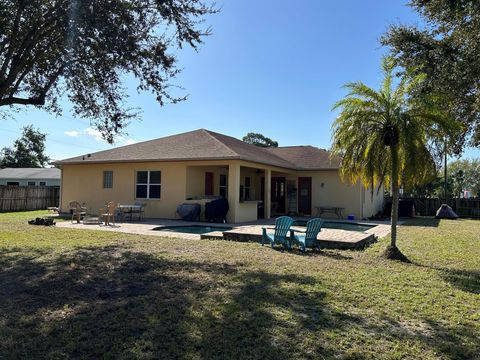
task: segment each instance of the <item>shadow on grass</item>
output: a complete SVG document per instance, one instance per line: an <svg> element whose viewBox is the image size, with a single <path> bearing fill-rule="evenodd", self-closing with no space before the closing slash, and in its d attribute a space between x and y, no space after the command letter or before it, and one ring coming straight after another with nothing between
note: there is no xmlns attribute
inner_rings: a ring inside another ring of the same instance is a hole
<svg viewBox="0 0 480 360"><path fill-rule="evenodd" d="M308 249L304 252L298 249L294 249L296 250L291 251L291 253L297 255L307 257L325 257L337 260L351 260L354 258L353 257L346 255L343 254L337 251L323 249L319 251L320 250L312 249Z"/></svg>
<svg viewBox="0 0 480 360"><path fill-rule="evenodd" d="M438 227L440 223L440 219L437 219L433 217L418 217L416 218L403 218L400 220L404 222L400 225L403 226L409 226L428 227Z"/></svg>
<svg viewBox="0 0 480 360"><path fill-rule="evenodd" d="M279 320L274 318L271 307L293 307L288 289L282 292L277 288L282 284L309 285L315 281L303 276L270 274L261 271L240 273L237 267L228 264L173 260L142 253L130 252L114 247L83 248L55 257L44 251L11 249L0 253L0 315L0 352L10 358L23 358L35 353L40 358L99 358L107 354L112 358L162 357L169 358L183 358L201 354L204 358L246 357L257 358L260 352L263 358L277 359L288 355L290 349L283 349L272 341L273 329L279 327ZM312 300L311 307L322 309L323 294L317 293L314 298L298 292L298 296Z"/></svg>
<svg viewBox="0 0 480 360"><path fill-rule="evenodd" d="M303 358L338 357L346 354L336 346L339 340L362 341L361 336L380 338L395 341L403 324L392 322L387 326L379 326L374 320L341 312L338 306L331 306L317 279L303 275L252 270L242 265L176 259L171 253L169 257L130 251L114 246L99 248L80 248L57 256L41 250L12 249L0 252L0 353L8 358L27 358L35 354L36 358L190 358L251 358L274 359L296 357ZM409 331L400 331L400 335L406 342L416 340L421 336L425 344L447 355L472 354L472 343L476 335L471 329L444 327L432 322L430 334L424 335ZM329 340L322 336L325 331L337 333L337 341ZM366 356L359 352L350 354L357 358Z"/></svg>
<svg viewBox="0 0 480 360"><path fill-rule="evenodd" d="M447 324L431 319L425 319L420 323L411 323L407 321L400 321L389 317L385 317L380 324L365 324L364 326L368 332L377 334L380 339L386 336L393 337L405 341L404 346L406 346L413 341L420 341L428 348L434 351L436 357L441 354L440 358L453 359L464 359L466 360L477 359L480 348L478 341L480 334L478 328L470 325L456 324ZM424 354L415 354L415 358L419 359L424 358ZM412 358L407 356L406 358Z"/></svg>
<svg viewBox="0 0 480 360"><path fill-rule="evenodd" d="M480 294L480 271L472 271L452 269L441 269L441 276L447 281L454 286L464 291L476 294Z"/></svg>
<svg viewBox="0 0 480 360"><path fill-rule="evenodd" d="M434 267L436 266L425 265L415 262L412 263L417 266L434 270L438 271L441 277L447 282L458 289L463 291L468 292L475 294L480 294L480 270L465 270L444 268Z"/></svg>

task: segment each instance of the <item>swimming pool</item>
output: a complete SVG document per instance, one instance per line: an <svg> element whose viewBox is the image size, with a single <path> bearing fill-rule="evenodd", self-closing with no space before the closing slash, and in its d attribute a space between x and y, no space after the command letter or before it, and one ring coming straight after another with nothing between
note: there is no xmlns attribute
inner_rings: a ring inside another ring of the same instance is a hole
<svg viewBox="0 0 480 360"><path fill-rule="evenodd" d="M324 221L322 228L331 229L337 229L349 231L364 232L376 226L377 225L373 225L361 223L344 222L338 221ZM293 226L306 226L307 220L297 220L293 222Z"/></svg>
<svg viewBox="0 0 480 360"><path fill-rule="evenodd" d="M194 225L177 225L173 226L167 226L157 227L152 230L179 233L196 234L200 235L218 231L221 232L232 230L232 227L222 226ZM336 221L325 221L322 228L331 229L338 229L350 231L360 232L364 232L376 226L368 224ZM293 226L306 227L307 220L297 220L293 222Z"/></svg>
<svg viewBox="0 0 480 360"><path fill-rule="evenodd" d="M202 234L206 234L211 232L220 231L220 232L227 231L232 229L231 227L221 226L216 226L194 225L181 225L177 226L173 226L157 227L152 230L158 231L175 232L180 233L197 234L201 235Z"/></svg>

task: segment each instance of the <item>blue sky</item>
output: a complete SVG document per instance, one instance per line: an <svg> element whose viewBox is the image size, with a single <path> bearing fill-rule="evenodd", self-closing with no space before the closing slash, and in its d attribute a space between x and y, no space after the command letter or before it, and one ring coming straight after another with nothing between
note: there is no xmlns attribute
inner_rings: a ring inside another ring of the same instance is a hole
<svg viewBox="0 0 480 360"><path fill-rule="evenodd" d="M387 51L379 45L379 38L391 23L419 24L420 20L406 4L405 0L345 0L341 1L311 0L292 1L280 0L227 0L217 3L221 8L221 12L208 18L205 24L212 27L213 33L198 52L186 49L177 52L182 73L172 82L185 88L177 94L188 94L188 99L182 103L160 107L149 93L137 94L135 80L128 80L126 84L130 97L127 104L142 109L141 121L133 120L126 130L127 134L117 140L117 146L201 128L205 128L240 138L248 132L259 132L278 141L281 146L307 144L329 149L331 141L331 124L336 114L331 112L332 104L344 95L343 83L360 80L377 88L382 77L379 68L382 55ZM24 109L7 120L0 120L0 146L10 146L20 134L23 125L33 124L47 134L47 153L54 160L110 148L89 126L89 121L74 118L69 111L69 103L63 100L64 115L58 118L33 108ZM480 150L468 150L464 157L480 156Z"/></svg>

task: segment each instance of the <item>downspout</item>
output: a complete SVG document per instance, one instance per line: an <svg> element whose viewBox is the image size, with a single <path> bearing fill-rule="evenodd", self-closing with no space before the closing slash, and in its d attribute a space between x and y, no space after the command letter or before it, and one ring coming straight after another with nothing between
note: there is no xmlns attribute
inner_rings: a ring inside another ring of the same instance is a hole
<svg viewBox="0 0 480 360"><path fill-rule="evenodd" d="M62 202L63 184L63 166L60 167L61 173L61 182L60 187L59 202L58 206L59 210L59 213L63 212L62 207Z"/></svg>
<svg viewBox="0 0 480 360"><path fill-rule="evenodd" d="M364 212L363 203L363 187L361 183L359 183L360 192L359 190L360 196L360 211L361 209L360 215L361 215L359 220L363 219Z"/></svg>

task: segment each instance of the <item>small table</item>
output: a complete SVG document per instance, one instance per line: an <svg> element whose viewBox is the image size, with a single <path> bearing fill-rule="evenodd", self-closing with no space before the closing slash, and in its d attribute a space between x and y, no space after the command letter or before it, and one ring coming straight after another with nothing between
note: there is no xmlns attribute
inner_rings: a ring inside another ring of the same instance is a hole
<svg viewBox="0 0 480 360"><path fill-rule="evenodd" d="M124 205L119 205L118 207L121 211L121 218L122 222L124 219L124 215L129 213L131 222L133 219L133 213L139 213L139 221L141 218L141 214L143 209L143 205L133 204L122 204Z"/></svg>
<svg viewBox="0 0 480 360"><path fill-rule="evenodd" d="M83 220L83 224L88 225L97 225L101 223L101 222L98 216L90 215L85 215Z"/></svg>
<svg viewBox="0 0 480 360"><path fill-rule="evenodd" d="M342 213L344 209L343 207L323 206L317 206L315 207L317 214L317 216L320 217L324 213L331 213L335 214L338 218L343 218L343 213Z"/></svg>

